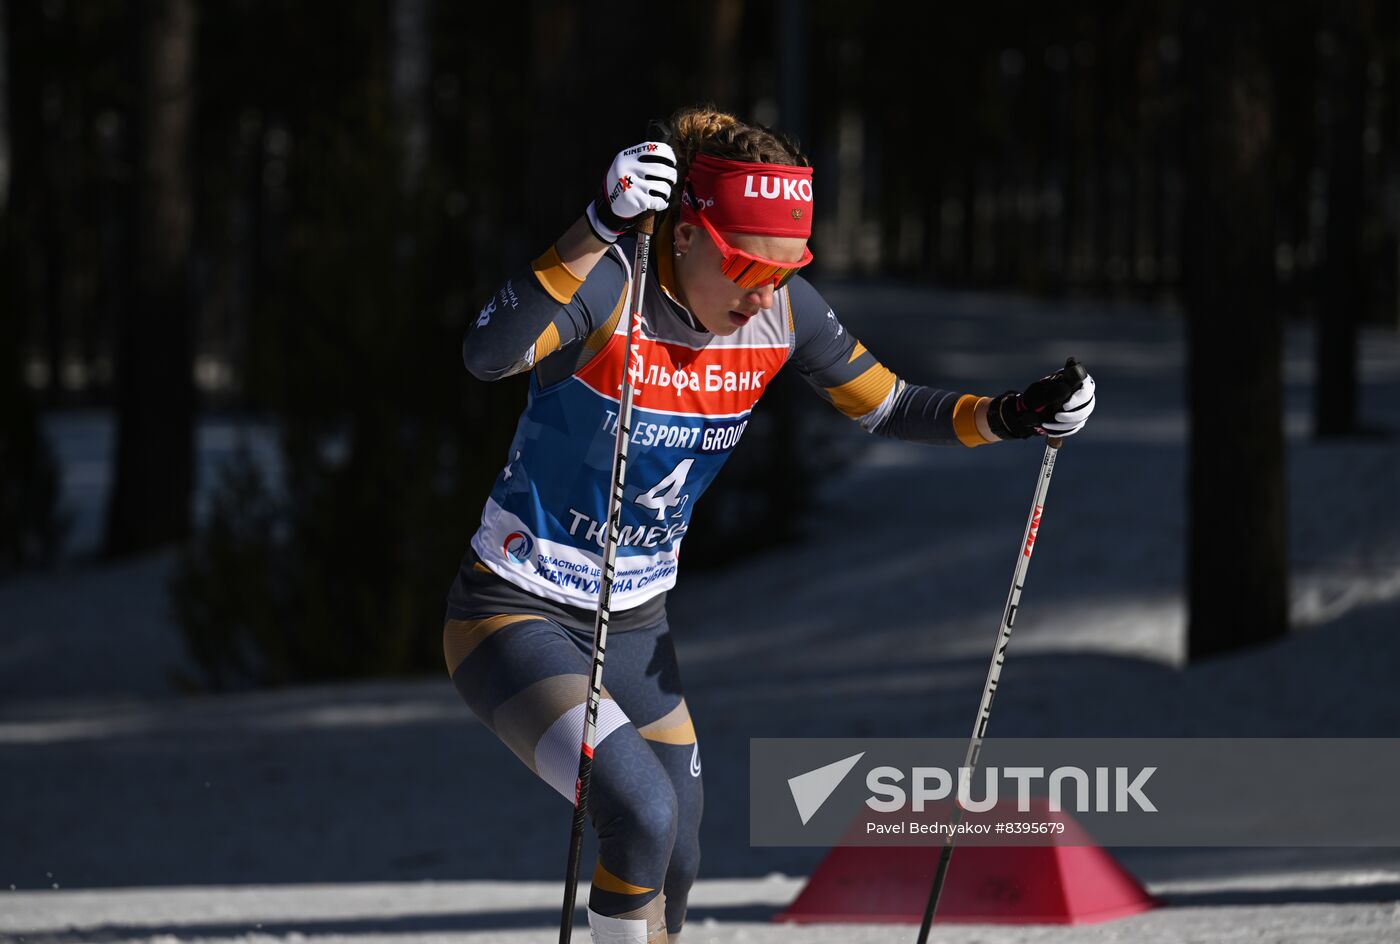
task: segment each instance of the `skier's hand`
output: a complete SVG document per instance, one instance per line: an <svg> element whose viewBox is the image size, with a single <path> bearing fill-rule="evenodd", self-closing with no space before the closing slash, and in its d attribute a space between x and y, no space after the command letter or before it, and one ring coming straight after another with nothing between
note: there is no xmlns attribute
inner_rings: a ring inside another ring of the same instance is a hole
<svg viewBox="0 0 1400 944"><path fill-rule="evenodd" d="M987 412L987 422L992 432L1000 438L1027 438L1037 435L1060 437L1071 436L1083 427L1095 406L1095 381L1074 358L1070 358L1063 368L1032 383L1023 392L1009 391L993 399Z"/></svg>
<svg viewBox="0 0 1400 944"><path fill-rule="evenodd" d="M591 228L602 241L611 243L638 224L647 214L664 211L668 205L678 176L674 152L669 145L659 142L645 142L617 153L604 178L598 194L586 211Z"/></svg>

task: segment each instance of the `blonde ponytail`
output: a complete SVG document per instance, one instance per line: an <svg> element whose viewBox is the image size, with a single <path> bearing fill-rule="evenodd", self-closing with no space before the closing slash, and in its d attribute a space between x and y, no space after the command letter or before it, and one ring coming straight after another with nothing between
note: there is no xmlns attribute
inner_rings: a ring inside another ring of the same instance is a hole
<svg viewBox="0 0 1400 944"><path fill-rule="evenodd" d="M677 155L679 181L684 181L690 165L700 153L723 159L759 162L795 166L810 166L811 162L792 138L778 131L759 125L746 123L712 105L680 108L661 127L667 140ZM671 212L678 206L682 188L677 185L672 199Z"/></svg>
<svg viewBox="0 0 1400 944"><path fill-rule="evenodd" d="M719 137L726 130L742 124L735 116L709 108L689 108L676 112L669 123L669 141L676 152L680 168L687 168L697 155L703 152L705 142Z"/></svg>

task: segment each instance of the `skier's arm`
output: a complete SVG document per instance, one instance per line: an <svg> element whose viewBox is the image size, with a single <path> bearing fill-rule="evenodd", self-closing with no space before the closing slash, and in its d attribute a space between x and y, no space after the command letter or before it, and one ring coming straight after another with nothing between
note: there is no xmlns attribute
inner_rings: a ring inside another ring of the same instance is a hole
<svg viewBox="0 0 1400 944"><path fill-rule="evenodd" d="M648 215L666 209L676 178L676 161L670 146L660 142L645 142L617 153L585 212L548 251L533 262L529 273L511 278L483 308L463 339L463 360L470 373L483 380L495 380L530 368L550 355L602 326L620 309L626 286L625 264L612 246ZM612 264L599 265L606 257Z"/></svg>
<svg viewBox="0 0 1400 944"><path fill-rule="evenodd" d="M554 352L587 335L607 319L625 290L626 278L623 264L593 232L586 219L582 216L558 242L533 262L530 269L509 279L491 299L468 328L463 341L463 361L468 370L480 380L494 380L527 370Z"/></svg>
<svg viewBox="0 0 1400 944"><path fill-rule="evenodd" d="M991 398L906 383L886 368L841 325L830 305L799 275L787 287L795 337L793 360L799 372L824 398L871 433L937 445L977 446L998 441L987 424L987 412Z"/></svg>

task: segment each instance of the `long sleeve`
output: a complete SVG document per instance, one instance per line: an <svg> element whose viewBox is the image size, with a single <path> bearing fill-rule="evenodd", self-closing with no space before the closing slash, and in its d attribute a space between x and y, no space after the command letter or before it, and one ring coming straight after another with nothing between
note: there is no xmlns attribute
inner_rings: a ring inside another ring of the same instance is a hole
<svg viewBox="0 0 1400 944"><path fill-rule="evenodd" d="M986 438L978 429L974 413L982 397L907 383L883 366L873 354L843 327L829 303L801 276L792 279L787 288L795 338L793 360L798 371L824 399L870 432L894 438L937 445L980 446L997 440Z"/></svg>
<svg viewBox="0 0 1400 944"><path fill-rule="evenodd" d="M613 250L607 253L583 281L573 274L552 247L532 263L530 269L511 278L493 295L467 330L463 340L463 361L467 369L480 380L494 380L527 370L606 324L626 290L626 269Z"/></svg>

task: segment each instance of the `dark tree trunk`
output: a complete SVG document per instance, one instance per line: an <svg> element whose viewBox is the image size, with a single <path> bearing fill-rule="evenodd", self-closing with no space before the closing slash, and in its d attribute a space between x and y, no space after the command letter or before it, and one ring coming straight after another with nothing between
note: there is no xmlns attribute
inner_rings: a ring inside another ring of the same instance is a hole
<svg viewBox="0 0 1400 944"><path fill-rule="evenodd" d="M533 103L528 128L569 128L568 105L560 94L577 73L580 61L579 36L585 19L574 5L557 0L536 0L531 5L529 44L529 86L527 100ZM529 259L552 242L567 224L560 220L574 220L583 207L574 192L566 212L556 196L540 196L529 203ZM548 148L527 149L526 164L532 179L545 180L558 171L558 158ZM589 187L596 187L613 151L577 155L599 165L596 174L586 174ZM623 140L633 143L633 135L640 137L644 129L639 126L630 130ZM584 197L585 201L593 196L591 188Z"/></svg>
<svg viewBox="0 0 1400 944"><path fill-rule="evenodd" d="M1315 434L1321 438L1355 435L1358 425L1357 378L1358 326L1366 300L1361 258L1364 171L1363 142L1366 87L1366 46L1362 23L1361 0L1337 0L1331 6L1329 27L1334 41L1334 54L1325 66L1330 120L1327 136L1327 182L1326 248L1317 313L1316 379L1314 388Z"/></svg>
<svg viewBox="0 0 1400 944"><path fill-rule="evenodd" d="M741 98L740 87L742 74L737 56L739 51L739 33L743 18L744 7L743 0L719 0L708 5L707 21L709 26L703 51L705 86L720 108L741 112L747 107Z"/></svg>
<svg viewBox="0 0 1400 944"><path fill-rule="evenodd" d="M138 66L141 76L139 109L134 138L137 173L131 231L133 243L131 279L119 342L117 397L118 423L115 478L107 519L106 552L112 556L132 553L182 539L188 534L194 477L191 301L188 293L192 211L189 163L195 41L194 0L152 0L140 6Z"/></svg>
<svg viewBox="0 0 1400 944"><path fill-rule="evenodd" d="M40 258L35 222L40 215L37 205L42 184L44 126L41 118L39 64L39 9L23 4L6 11L5 35L7 67L6 78L6 121L9 138L9 197L0 220L0 303L9 317L6 324L16 346L16 356L27 356L38 335L36 316L38 305Z"/></svg>
<svg viewBox="0 0 1400 944"><path fill-rule="evenodd" d="M1266 45L1267 27L1252 15L1200 0L1187 4L1185 30L1187 108L1185 126L1185 297L1188 316L1188 400L1191 410L1188 549L1188 658L1194 660L1280 637L1287 632L1286 490L1281 401L1281 325L1274 298L1273 206L1274 92Z"/></svg>
<svg viewBox="0 0 1400 944"><path fill-rule="evenodd" d="M11 154L9 128L9 65L8 61L9 37L7 25L7 0L0 0L0 217L8 211L9 188L11 173Z"/></svg>
<svg viewBox="0 0 1400 944"><path fill-rule="evenodd" d="M805 149L809 148L807 120L807 98L809 82L807 69L808 49L812 36L807 27L808 19L807 7L803 0L779 0L776 9L776 23L778 32L788 40L778 44L778 102L779 126L802 143Z"/></svg>
<svg viewBox="0 0 1400 944"><path fill-rule="evenodd" d="M428 83L430 68L430 10L427 0L394 0L391 11L391 28L392 38L391 70L395 115L400 128L400 191L407 198L419 192L428 157L430 123L428 93Z"/></svg>

